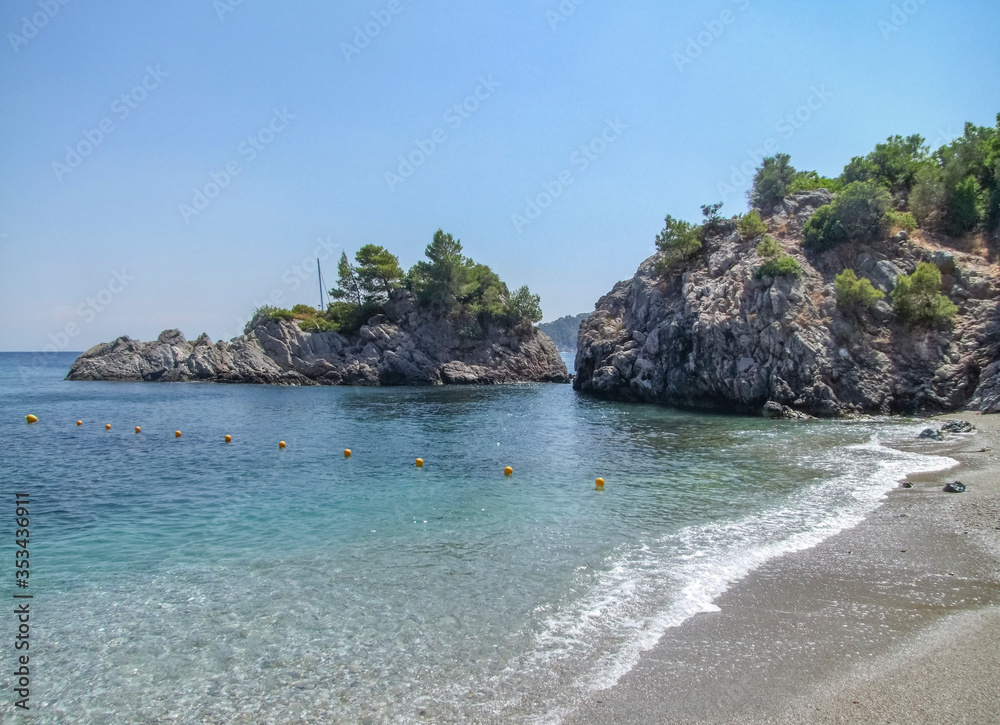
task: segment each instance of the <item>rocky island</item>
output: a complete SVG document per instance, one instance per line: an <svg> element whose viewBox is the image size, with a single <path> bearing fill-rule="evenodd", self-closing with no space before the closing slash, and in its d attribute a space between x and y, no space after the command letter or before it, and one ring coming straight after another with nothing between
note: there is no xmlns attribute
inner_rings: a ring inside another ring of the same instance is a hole
<svg viewBox="0 0 1000 725"><path fill-rule="evenodd" d="M478 265L461 255L461 243L440 231L427 249L428 262L421 262L405 276L393 255L374 245L363 246L352 265L344 253L339 266L339 286L331 292L337 300L324 313L301 304L290 310L259 308L242 335L228 342L212 342L205 333L190 343L179 330L166 330L153 342L140 342L125 336L87 350L73 364L66 379L165 382L193 381L299 385L399 385L488 384L524 382L570 382L567 369L551 339L530 324L541 317L537 298L524 287L512 293L485 265Z"/></svg>
<svg viewBox="0 0 1000 725"><path fill-rule="evenodd" d="M964 147L992 143L979 158L1000 160L1000 118L997 130L966 128L966 136L930 157L920 137L891 138L866 157L853 160L840 179L825 179L812 172L795 172L784 155L767 159L758 170L751 196L753 212L730 220L718 217L719 204L705 207L705 224L696 226L670 218L657 241L659 251L641 264L633 278L617 283L580 327L574 388L605 398L782 417L941 412L963 409L1000 413L1000 314L994 227L1000 216L1000 194L987 188L978 217L950 207L951 165L960 164Z"/></svg>

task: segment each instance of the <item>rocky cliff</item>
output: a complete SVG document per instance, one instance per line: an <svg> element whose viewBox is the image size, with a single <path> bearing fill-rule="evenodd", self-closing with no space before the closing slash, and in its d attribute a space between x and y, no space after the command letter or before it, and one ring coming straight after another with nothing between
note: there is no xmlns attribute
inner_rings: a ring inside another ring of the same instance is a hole
<svg viewBox="0 0 1000 725"><path fill-rule="evenodd" d="M723 222L708 235L699 256L677 273L665 276L656 270L657 254L642 263L633 279L619 282L598 304L579 332L574 388L611 399L665 403L683 407L790 416L801 413L827 417L865 413L904 413L948 411L964 408L1000 413L1000 316L997 273L980 249L970 254L944 245L952 240L902 232L863 248L848 244L821 254L802 253L801 227L817 207L831 200L828 192L822 190L790 196L767 222L771 232L804 269L800 277L755 278L762 261L755 252L757 240L743 240L732 222ZM837 306L833 282L837 272L851 267L885 292L890 292L899 273L912 273L919 261L934 261L943 273L943 290L960 309L953 326L943 330L910 329L898 322L886 301L859 316L845 314Z"/></svg>
<svg viewBox="0 0 1000 725"><path fill-rule="evenodd" d="M371 385L491 384L517 382L569 382L569 375L554 345L545 334L531 327L522 331L489 330L481 340L464 337L456 322L419 311L409 293L400 293L388 305L385 314L374 317L349 339L335 332L303 332L294 321L254 318L246 334L227 342L213 343L205 334L190 343L179 330L164 331L155 342L139 342L125 336L89 349L72 364L67 380L184 381L311 385Z"/></svg>

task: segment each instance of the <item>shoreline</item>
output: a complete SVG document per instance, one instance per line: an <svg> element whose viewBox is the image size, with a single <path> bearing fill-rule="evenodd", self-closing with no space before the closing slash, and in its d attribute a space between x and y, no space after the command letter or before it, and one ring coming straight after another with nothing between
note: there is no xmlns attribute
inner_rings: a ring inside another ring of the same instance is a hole
<svg viewBox="0 0 1000 725"><path fill-rule="evenodd" d="M936 417L934 423L958 418L975 424L976 434L951 436L932 452L960 461L950 470L912 475L913 489L893 489L865 520L807 550L781 556L751 573L716 600L720 612L697 615L666 633L614 687L586 695L562 721L566 723L683 723L992 722L1000 703L1000 416L960 413ZM964 494L944 494L943 483L959 479L969 487Z"/></svg>

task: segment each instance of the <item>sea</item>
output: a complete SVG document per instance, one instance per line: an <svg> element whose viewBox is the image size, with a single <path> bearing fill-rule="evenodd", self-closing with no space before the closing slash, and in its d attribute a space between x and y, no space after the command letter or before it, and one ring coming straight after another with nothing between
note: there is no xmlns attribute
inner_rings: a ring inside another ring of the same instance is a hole
<svg viewBox="0 0 1000 725"><path fill-rule="evenodd" d="M583 698L614 685L667 631L699 613L714 613L719 595L770 559L807 548L861 521L907 473L954 465L914 442L925 424L913 419L778 421L609 402L579 395L569 385L527 384L475 387L296 387L177 383L72 382L64 380L75 353L2 353L0 361L0 595L9 601L0 611L0 720L42 723L297 723L558 722ZM29 655L29 714L16 707L21 655ZM14 607L30 604L27 638Z"/></svg>

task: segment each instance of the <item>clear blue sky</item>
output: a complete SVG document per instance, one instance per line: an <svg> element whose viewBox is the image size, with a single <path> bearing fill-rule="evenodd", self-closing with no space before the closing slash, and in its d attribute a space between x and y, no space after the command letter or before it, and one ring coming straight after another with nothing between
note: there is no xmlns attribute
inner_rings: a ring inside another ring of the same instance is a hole
<svg viewBox="0 0 1000 725"><path fill-rule="evenodd" d="M331 287L338 253L369 243L386 245L409 268L439 227L462 239L467 254L493 268L511 287L527 284L540 295L546 319L593 309L595 301L648 256L666 213L696 220L702 204L724 199L729 214L745 210L745 181L725 190L736 166L758 159L769 139L799 167L835 176L851 156L865 153L891 133L920 133L936 145L959 134L965 121L991 126L1000 107L1000 11L993 0L807 3L784 0L651 1L532 0L459 4L432 0L316 1L190 0L168 3L66 0L7 0L0 11L0 125L0 350L81 349L123 334L148 340L169 326L219 339L238 334L251 308L275 294L285 304L319 302L313 270L298 267L319 248ZM544 209L525 209L547 185L558 193ZM421 164L400 169L400 156Z"/></svg>

